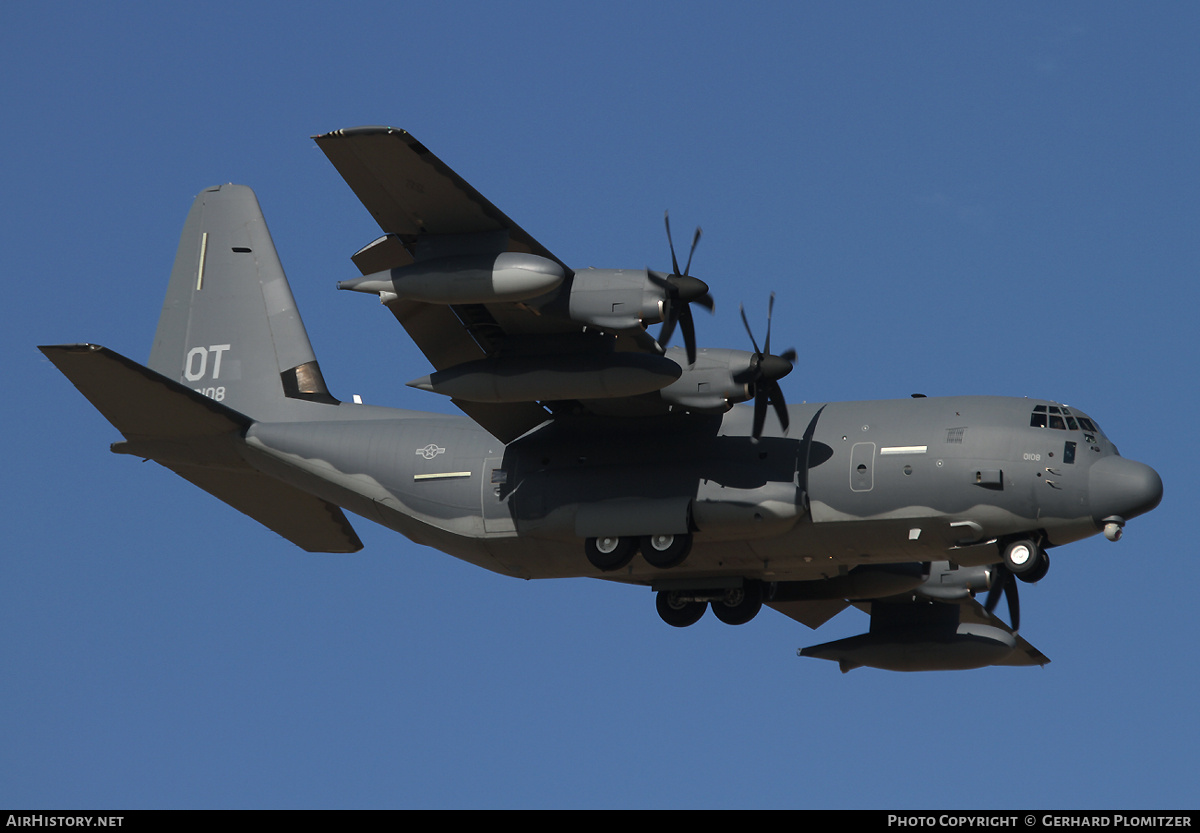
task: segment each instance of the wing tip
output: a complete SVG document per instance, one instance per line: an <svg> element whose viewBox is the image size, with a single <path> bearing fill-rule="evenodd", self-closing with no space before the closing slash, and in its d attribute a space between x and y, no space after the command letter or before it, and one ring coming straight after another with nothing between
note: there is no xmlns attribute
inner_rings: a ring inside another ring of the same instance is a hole
<svg viewBox="0 0 1200 833"><path fill-rule="evenodd" d="M361 126L337 129L323 134L316 134L310 138L317 140L345 137L399 134L407 136L409 132L403 129L384 125L367 125Z"/></svg>

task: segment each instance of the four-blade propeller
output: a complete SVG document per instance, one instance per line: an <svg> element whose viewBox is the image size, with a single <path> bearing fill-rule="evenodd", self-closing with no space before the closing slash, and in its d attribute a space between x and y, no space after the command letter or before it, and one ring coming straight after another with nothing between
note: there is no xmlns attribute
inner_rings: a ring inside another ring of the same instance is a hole
<svg viewBox="0 0 1200 833"><path fill-rule="evenodd" d="M666 294L663 316L663 324L658 340L659 346L665 348L678 323L683 335L689 365L694 364L696 357L695 329L690 307L692 301L713 312L714 302L705 283L689 274L692 257L701 236L701 229L697 226L683 272L679 269L669 224L669 212L664 212L664 220L671 253L673 273L669 275L648 271L650 280L665 290Z"/></svg>
<svg viewBox="0 0 1200 833"><path fill-rule="evenodd" d="M648 270L650 280L665 290L663 323L658 340L659 347L665 348L677 325L682 330L689 367L696 361L695 329L690 306L693 302L713 312L714 302L706 283L690 275L691 262L702 233L700 227L696 229L684 268L680 270L673 243L668 212L664 212L664 222L671 254L673 273L668 275ZM790 348L780 355L770 354L771 324L775 296L772 292L769 301L765 341L762 350L758 345L746 317L744 308L740 308L742 320L754 348L749 368L734 378L750 387L754 401L752 438L756 441L761 437L768 408L773 407L784 432L788 431L789 419L786 403L778 381L790 373L797 357L796 351Z"/></svg>
<svg viewBox="0 0 1200 833"><path fill-rule="evenodd" d="M773 406L782 428L786 432L789 426L787 407L778 381L791 373L797 355L796 351L790 348L780 355L770 354L771 324L775 296L772 292L769 302L765 342L761 351L754 337L743 308L740 307L742 320L755 351L748 369L738 377L738 381L745 381L754 387L754 415L752 437L757 441L761 436L768 406Z"/></svg>

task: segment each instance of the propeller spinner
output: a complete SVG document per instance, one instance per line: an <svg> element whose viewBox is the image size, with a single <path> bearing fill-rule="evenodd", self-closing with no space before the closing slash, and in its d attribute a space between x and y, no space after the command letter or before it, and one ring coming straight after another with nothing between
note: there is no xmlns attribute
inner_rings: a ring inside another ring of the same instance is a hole
<svg viewBox="0 0 1200 833"><path fill-rule="evenodd" d="M669 225L669 212L664 212L664 219L672 260L673 273L669 275L648 271L650 280L665 290L666 294L663 316L663 324L658 340L660 347L665 348L677 325L682 330L689 365L694 364L696 357L695 329L690 307L691 302L695 302L712 312L714 308L714 302L705 283L689 274L692 257L701 236L701 229L697 226L686 263L682 273L679 268Z"/></svg>
<svg viewBox="0 0 1200 833"><path fill-rule="evenodd" d="M756 442L761 436L768 406L773 406L782 428L786 432L789 426L787 407L778 381L791 373L797 354L791 347L780 355L770 354L771 324L775 296L772 292L769 302L766 337L761 351L754 337L743 308L740 307L742 320L755 351L748 369L737 380L748 382L754 386L754 415L752 436Z"/></svg>

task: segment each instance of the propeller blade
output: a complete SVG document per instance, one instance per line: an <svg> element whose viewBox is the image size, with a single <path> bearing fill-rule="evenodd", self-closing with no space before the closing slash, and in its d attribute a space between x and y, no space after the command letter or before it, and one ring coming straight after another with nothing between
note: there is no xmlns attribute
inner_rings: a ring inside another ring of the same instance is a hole
<svg viewBox="0 0 1200 833"><path fill-rule="evenodd" d="M993 568L993 579L984 604L984 608L989 614L993 613L1003 592L1009 573L1002 565L995 565Z"/></svg>
<svg viewBox="0 0 1200 833"><path fill-rule="evenodd" d="M694 252L700 240L702 232L701 228L698 226L695 231L688 257L684 270L682 274L687 277L690 273L690 266Z"/></svg>
<svg viewBox="0 0 1200 833"><path fill-rule="evenodd" d="M985 601L984 608L990 614L994 613L1002 594L1006 599L1009 613L1011 629L1015 632L1019 629L1019 597L1017 583L1014 579L1012 573L1002 564L994 565L995 577Z"/></svg>
<svg viewBox="0 0 1200 833"><path fill-rule="evenodd" d="M681 312L678 317L684 341L689 366L694 365L697 351L694 326L689 304L684 304Z"/></svg>
<svg viewBox="0 0 1200 833"><path fill-rule="evenodd" d="M1019 630L1020 622L1019 613L1018 582L1010 580L1006 586L1005 593L1008 604L1010 623L1014 634Z"/></svg>
<svg viewBox="0 0 1200 833"><path fill-rule="evenodd" d="M775 300L775 293L772 292L769 299L766 335L763 350L764 354L770 354L771 326L773 312L773 308Z"/></svg>
<svg viewBox="0 0 1200 833"><path fill-rule="evenodd" d="M663 325L658 338L658 342L661 347L665 348L673 333L676 325L677 317L671 313L671 305L668 304L667 314L664 317Z"/></svg>
<svg viewBox="0 0 1200 833"><path fill-rule="evenodd" d="M689 303L696 302L711 312L715 305L706 283L689 275L691 262L703 231L698 226L695 232L684 269L680 271L669 222L669 211L664 211L664 220L672 261L673 273L666 277L648 270L650 280L665 290L666 297L663 312L663 326L657 342L664 350L677 325L681 324L689 365L694 365L696 354L695 329Z"/></svg>
<svg viewBox="0 0 1200 833"><path fill-rule="evenodd" d="M673 274L680 274L675 252L673 245L673 241L670 229L669 220L669 211L664 211L664 220L672 261Z"/></svg>
<svg viewBox="0 0 1200 833"><path fill-rule="evenodd" d="M754 412L752 432L752 438L756 442L761 436L765 423L765 419L767 411L767 399L763 392L760 388L754 399Z"/></svg>
<svg viewBox="0 0 1200 833"><path fill-rule="evenodd" d="M755 354L761 356L762 354L754 337L746 316L743 305L739 305L739 308L744 326L754 348Z"/></svg>
<svg viewBox="0 0 1200 833"><path fill-rule="evenodd" d="M782 391L777 381L772 380L769 384L770 386L770 397L769 401L773 404L777 417L785 434L787 433L790 422L786 404L783 397Z"/></svg>

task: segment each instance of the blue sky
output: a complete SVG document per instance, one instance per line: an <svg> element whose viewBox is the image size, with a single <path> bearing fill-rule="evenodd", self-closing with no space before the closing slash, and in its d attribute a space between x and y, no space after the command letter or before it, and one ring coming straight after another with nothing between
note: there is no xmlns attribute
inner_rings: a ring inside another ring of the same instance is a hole
<svg viewBox="0 0 1200 833"><path fill-rule="evenodd" d="M1187 519L1200 499L1193 445L1200 261L1200 8L1190 3L616 3L270 4L48 3L11 5L0 30L0 163L8 202L0 229L0 269L9 290L3 418L6 542L0 564L0 806L57 808L228 807L1197 808L1195 593L1200 577ZM707 619L681 632L658 620L650 592L585 580L525 582L488 573L353 518L366 549L352 556L310 556L159 467L107 452L118 435L35 349L36 344L93 341L145 361L185 213L201 188L232 180L255 188L332 392L378 404L451 412L448 401L403 386L429 368L385 309L333 284L357 274L348 257L379 231L309 136L359 123L403 126L562 259L575 266L669 266L661 218L668 207L681 245L696 224L705 230L692 270L711 284L718 310L696 320L702 345L746 348L737 305L761 323L770 291L778 293L773 345L800 353L784 392L794 402L978 393L1048 397L1086 409L1127 456L1152 464L1165 481L1164 503L1113 544L1099 537L1058 550L1048 579L1022 593L1022 633L1054 661L1045 668L905 675L796 658L796 648L862 632L867 617L849 610L816 633L770 611L738 629Z"/></svg>

